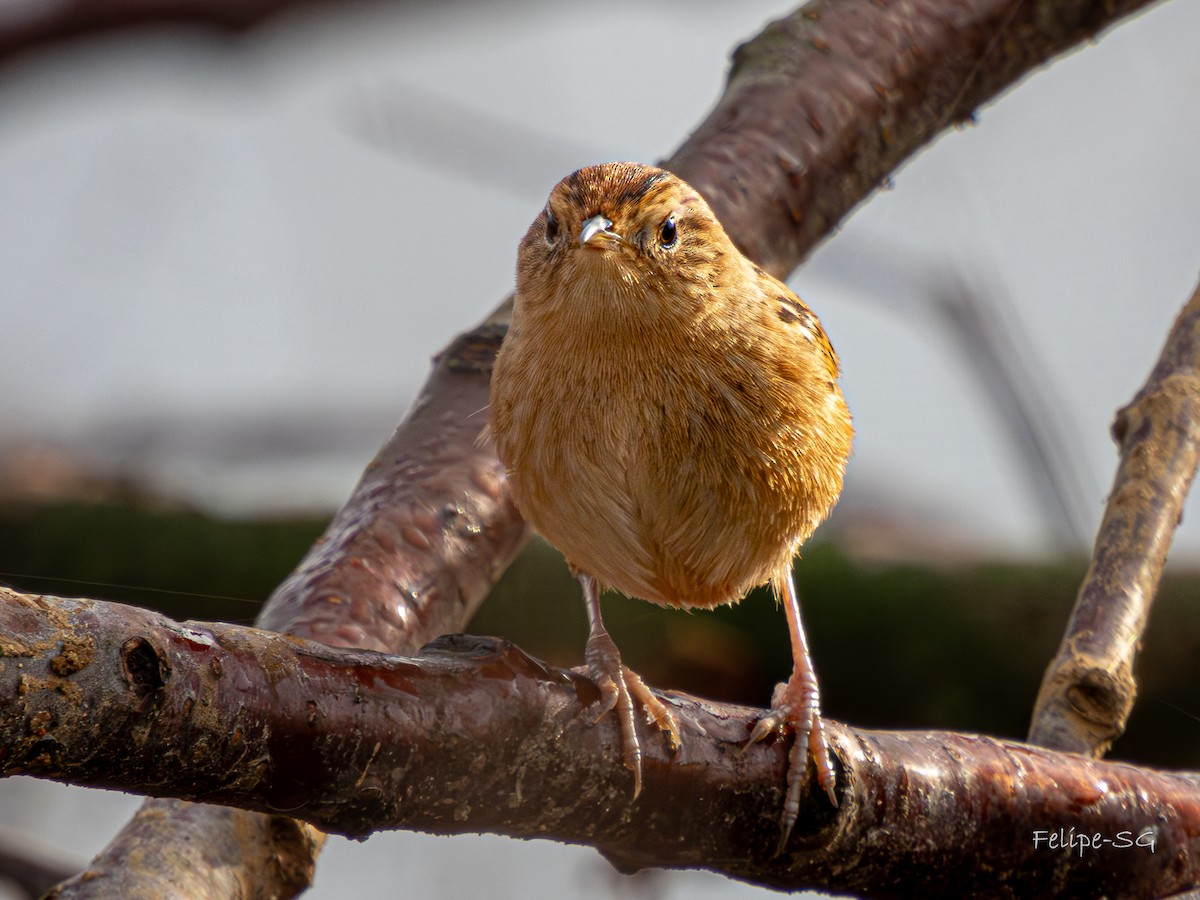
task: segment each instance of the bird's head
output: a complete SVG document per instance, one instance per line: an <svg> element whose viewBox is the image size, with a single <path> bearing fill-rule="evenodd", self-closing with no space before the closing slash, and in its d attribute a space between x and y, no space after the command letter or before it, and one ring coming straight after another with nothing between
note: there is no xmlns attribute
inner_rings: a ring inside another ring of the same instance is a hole
<svg viewBox="0 0 1200 900"><path fill-rule="evenodd" d="M710 296L729 280L724 270L742 260L704 199L691 186L665 170L634 163L611 163L582 168L563 179L551 192L549 200L524 237L518 255L518 303L561 314L626 315L635 319L701 312Z"/></svg>

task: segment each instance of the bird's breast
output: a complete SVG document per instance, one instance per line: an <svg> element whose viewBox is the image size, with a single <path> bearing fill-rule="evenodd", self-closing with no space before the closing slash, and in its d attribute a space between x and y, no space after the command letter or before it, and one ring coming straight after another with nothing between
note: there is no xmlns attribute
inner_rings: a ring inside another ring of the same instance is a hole
<svg viewBox="0 0 1200 900"><path fill-rule="evenodd" d="M498 357L493 379L492 426L498 453L508 469L514 499L527 521L562 552L570 565L629 595L673 606L711 606L735 600L788 565L798 543L814 528L840 490L841 472L817 472L819 461L794 409L787 408L793 389L778 383L760 360L738 360L729 354L640 335L605 336L532 331L519 322Z"/></svg>

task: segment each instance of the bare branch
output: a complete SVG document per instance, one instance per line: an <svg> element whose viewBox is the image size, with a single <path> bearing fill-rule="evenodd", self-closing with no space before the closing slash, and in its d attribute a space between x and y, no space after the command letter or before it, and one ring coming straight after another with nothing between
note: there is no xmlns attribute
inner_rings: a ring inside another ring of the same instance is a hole
<svg viewBox="0 0 1200 900"><path fill-rule="evenodd" d="M501 463L477 440L487 420L491 364L503 334L503 328L488 322L457 339L438 356L434 370L405 420L370 464L349 499L293 574L272 594L258 624L337 646L350 646L390 652L412 652L437 635L461 629L522 546L528 532L506 492Z"/></svg>
<svg viewBox="0 0 1200 900"><path fill-rule="evenodd" d="M910 0L884 3L877 0L815 0L775 23L737 50L726 90L714 110L665 165L700 189L742 251L773 273L785 276L859 203L873 192L903 161L950 126L972 120L975 110L1040 65L1146 6L1150 0Z"/></svg>
<svg viewBox="0 0 1200 900"><path fill-rule="evenodd" d="M61 2L20 5L0 18L0 63L29 50L49 44L118 29L151 25L182 24L204 25L230 32L243 30L288 9L329 0L61 0Z"/></svg>
<svg viewBox="0 0 1200 900"><path fill-rule="evenodd" d="M461 629L524 542L527 531L503 488L501 464L477 442L488 400L490 365L503 332L487 321L443 350L409 415L369 465L352 495L293 574L274 592L259 618L259 625L339 646L411 653L438 634ZM211 878L204 863L188 862L205 847L221 847L223 878L239 883L245 895L293 896L309 884L324 837L312 827L276 816L151 799L89 866L55 893L58 898L94 896L96 892L125 897L158 895L164 880L171 884L170 895L221 898L235 894L224 880Z"/></svg>
<svg viewBox="0 0 1200 900"><path fill-rule="evenodd" d="M32 844L24 835L11 828L0 826L0 885L7 886L11 885L14 890L21 892L20 896L39 897L74 871L74 866L47 855L45 850Z"/></svg>
<svg viewBox="0 0 1200 900"><path fill-rule="evenodd" d="M547 667L504 641L460 636L440 640L415 659L344 650L240 626L174 622L144 610L86 600L60 600L5 592L0 598L0 631L6 634L0 664L0 774L22 773L169 796L205 798L288 815L356 837L381 828L409 828L445 834L483 831L592 844L626 869L652 865L703 867L778 888L818 887L883 896L996 894L1164 895L1200 881L1200 785L1189 779L980 737L940 733L869 732L829 723L840 771L840 807L833 810L813 784L788 854L773 857L786 761L785 742L744 745L759 711L666 694L684 731L683 747L673 755L647 732L644 792L635 802L611 718L594 725L589 710L600 698L590 679ZM1096 833L1111 843L1091 846Z"/></svg>
<svg viewBox="0 0 1200 900"><path fill-rule="evenodd" d="M1200 285L1174 323L1158 361L1145 386L1117 416L1112 433L1120 448L1120 460L1089 568L1059 651L1046 672L1034 712L1029 741L1044 746L1101 757L1124 728L1137 694L1133 668L1172 539L1200 459Z"/></svg>
<svg viewBox="0 0 1200 900"><path fill-rule="evenodd" d="M290 897L310 887L323 834L311 825L280 815L264 815L235 808L204 805L171 799L156 799L143 804L128 824L85 870L47 893L46 898L105 894L125 900L155 900L173 898L225 900L232 897Z"/></svg>

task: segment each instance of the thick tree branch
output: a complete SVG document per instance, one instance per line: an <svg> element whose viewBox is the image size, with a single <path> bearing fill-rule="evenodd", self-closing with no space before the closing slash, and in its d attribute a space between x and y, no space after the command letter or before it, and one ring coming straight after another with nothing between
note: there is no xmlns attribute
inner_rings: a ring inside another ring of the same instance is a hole
<svg viewBox="0 0 1200 900"><path fill-rule="evenodd" d="M366 470L351 496L295 571L276 589L259 618L258 625L340 646L411 654L436 635L461 629L524 542L527 531L503 488L502 469L492 453L476 444L488 401L490 366L503 330L488 322L456 340L436 358L433 372L406 418ZM323 838L316 829L281 816L150 799L89 867L55 891L58 898L106 895L126 897L180 896L222 898L234 895L293 896L309 885ZM222 859L219 880L207 872L212 858Z"/></svg>
<svg viewBox="0 0 1200 900"><path fill-rule="evenodd" d="M368 467L351 496L293 574L273 593L259 619L259 625L335 645L395 652L412 652L439 634L460 630L525 542L527 531L508 495L500 462L477 440L487 420L491 364L505 329L489 321L459 338L439 354L430 377L404 421Z"/></svg>
<svg viewBox="0 0 1200 900"><path fill-rule="evenodd" d="M40 897L58 882L75 870L61 860L46 858L43 851L30 843L24 835L14 829L0 825L0 886L12 886L17 892L17 897Z"/></svg>
<svg viewBox="0 0 1200 900"><path fill-rule="evenodd" d="M440 640L415 659L344 650L240 626L174 622L144 610L86 600L62 600L4 592L0 605L0 675L0 774L30 773L63 780L171 796L203 798L289 815L356 837L381 828L413 828L442 834L487 831L592 844L629 869L647 865L704 867L778 888L816 887L878 895L1162 896L1200 881L1200 785L1187 778L974 736L863 731L829 723L840 768L838 810L813 794L786 855L773 857L786 758L784 742L744 746L759 711L666 694L684 729L684 746L672 756L647 728L644 793L634 802L611 718L593 726L590 711L599 693L587 678L547 667L502 640L459 636Z"/></svg>
<svg viewBox="0 0 1200 900"><path fill-rule="evenodd" d="M1200 459L1200 285L1179 314L1149 380L1128 405L1119 411L1112 432L1120 448L1120 461L1093 552L1093 556L1059 651L1045 674L1033 716L1029 741L1044 746L1101 757L1124 729L1136 695L1134 664L1176 527Z"/></svg>
<svg viewBox="0 0 1200 900"><path fill-rule="evenodd" d="M59 2L21 5L0 17L0 64L17 55L42 46L113 30L154 25L187 24L207 26L224 31L241 31L284 11L329 0L63 0Z"/></svg>
<svg viewBox="0 0 1200 900"><path fill-rule="evenodd" d="M770 26L737 50L725 93L709 116L664 165L700 189L742 251L778 276L789 274L852 208L873 192L902 162L949 127L971 119L977 108L1044 63L1146 6L1151 0L815 0Z"/></svg>
<svg viewBox="0 0 1200 900"><path fill-rule="evenodd" d="M80 895L118 897L122 900L161 900L165 898L211 898L218 900L295 896L311 885L323 834L310 824L280 815L265 815L231 807L212 806L171 799L155 799L144 803L126 826L86 869L48 893L47 898Z"/></svg>

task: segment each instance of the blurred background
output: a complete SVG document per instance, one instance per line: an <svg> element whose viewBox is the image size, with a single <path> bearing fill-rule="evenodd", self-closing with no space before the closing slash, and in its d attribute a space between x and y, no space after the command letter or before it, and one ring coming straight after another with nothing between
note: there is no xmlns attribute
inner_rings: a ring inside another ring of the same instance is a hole
<svg viewBox="0 0 1200 900"><path fill-rule="evenodd" d="M516 243L561 175L592 161L663 159L703 117L721 91L730 51L793 3L606 2L602 16L591 6L528 2L506 9L468 2L313 4L235 37L182 25L109 32L0 57L0 581L33 591L118 599L193 618L252 621L258 604L298 560L409 406L437 349L485 315L511 289ZM1200 105L1199 6L1175 0L1161 5L1032 77L901 169L790 282L820 315L840 355L859 434L843 500L797 569L829 715L868 727L955 728L1019 737L1074 596L1117 459L1107 427L1147 377L1172 321L1200 275ZM592 851L539 842L391 834L358 845L335 839L322 857L312 898L408 891L429 896L732 897L762 892L699 872L618 876ZM764 596L731 610L687 616L611 599L610 625L630 664L656 685L762 705L789 665L786 626ZM1114 756L1194 768L1200 743L1200 704L1185 688L1198 681L1200 527L1190 501L1141 661L1142 700ZM137 805L138 798L11 778L0 785L0 847L70 870L100 849ZM586 626L576 590L554 552L535 542L497 589L470 630L505 635L554 664L580 663ZM0 38L39 12L36 2L0 0Z"/></svg>

